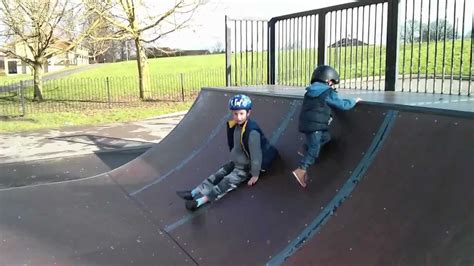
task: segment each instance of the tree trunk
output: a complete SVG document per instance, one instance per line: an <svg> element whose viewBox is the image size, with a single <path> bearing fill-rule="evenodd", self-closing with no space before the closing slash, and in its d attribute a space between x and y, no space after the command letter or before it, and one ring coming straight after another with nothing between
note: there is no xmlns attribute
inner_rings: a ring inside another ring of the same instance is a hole
<svg viewBox="0 0 474 266"><path fill-rule="evenodd" d="M151 98L150 95L150 86L149 67L148 63L145 49L142 45L139 40L139 38L137 38L136 40L135 38L135 42L137 53L137 59L139 79L139 89L140 99L144 100L147 99Z"/></svg>
<svg viewBox="0 0 474 266"><path fill-rule="evenodd" d="M42 88L43 65L43 62L40 61L36 61L33 67L34 85L34 101L43 101Z"/></svg>

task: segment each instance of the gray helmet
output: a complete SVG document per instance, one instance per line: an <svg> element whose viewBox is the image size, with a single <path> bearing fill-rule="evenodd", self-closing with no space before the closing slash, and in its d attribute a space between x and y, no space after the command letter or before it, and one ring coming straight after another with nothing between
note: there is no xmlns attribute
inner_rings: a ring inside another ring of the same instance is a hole
<svg viewBox="0 0 474 266"><path fill-rule="evenodd" d="M338 72L333 68L327 65L320 65L313 71L311 79L311 83L318 81L322 82L326 82L327 80L331 80L336 84L340 83L340 78Z"/></svg>

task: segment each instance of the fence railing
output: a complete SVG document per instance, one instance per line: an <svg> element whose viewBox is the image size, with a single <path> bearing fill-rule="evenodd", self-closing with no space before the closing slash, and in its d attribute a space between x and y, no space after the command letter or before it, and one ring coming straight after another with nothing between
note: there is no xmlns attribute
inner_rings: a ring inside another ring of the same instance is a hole
<svg viewBox="0 0 474 266"><path fill-rule="evenodd" d="M205 86L225 86L224 69L175 74L159 75L151 75L148 89L144 91L145 99L139 99L138 77L109 77L105 76L101 78L65 78L43 82L42 94L44 99L40 102L34 101L34 91L32 81L26 81L12 82L0 85L0 116L19 116L39 112L51 112L78 111L86 109L102 109L122 107L132 107L157 105L163 102L176 101L187 101L194 100L201 88Z"/></svg>
<svg viewBox="0 0 474 266"><path fill-rule="evenodd" d="M268 73L267 32L268 24L266 20L250 19L245 19L237 20L225 17L226 36L226 69L226 86L254 85L268 84Z"/></svg>
<svg viewBox="0 0 474 266"><path fill-rule="evenodd" d="M471 95L473 65L473 4L466 0L360 0L351 3L276 17L269 20L266 29L260 37L246 31L245 27L239 27L240 23L247 24L248 20L234 20L226 23L227 57L232 58L238 57L247 52L238 42L247 43L248 36L268 43L263 49L256 52L267 59L267 84L306 86L316 65L329 64L337 69L341 77L340 88L374 90L421 92ZM228 72L238 77L249 72L245 64L228 60L226 67ZM233 78L232 85L252 85L253 80Z"/></svg>

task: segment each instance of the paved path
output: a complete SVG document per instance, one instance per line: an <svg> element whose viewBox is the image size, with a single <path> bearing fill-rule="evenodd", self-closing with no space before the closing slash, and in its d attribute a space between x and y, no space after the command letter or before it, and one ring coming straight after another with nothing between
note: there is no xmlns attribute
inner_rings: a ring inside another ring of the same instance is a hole
<svg viewBox="0 0 474 266"><path fill-rule="evenodd" d="M21 162L48 159L86 154L101 150L135 148L139 146L149 146L162 140L181 120L186 112L181 112L153 118L141 121L125 123L117 123L106 125L89 127L85 126L75 127L20 133L14 133L0 134L0 164L6 163Z"/></svg>

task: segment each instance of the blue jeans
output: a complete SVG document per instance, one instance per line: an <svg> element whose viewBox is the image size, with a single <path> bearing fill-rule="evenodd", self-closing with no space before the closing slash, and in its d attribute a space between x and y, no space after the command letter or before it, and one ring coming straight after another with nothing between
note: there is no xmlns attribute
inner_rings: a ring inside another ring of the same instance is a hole
<svg viewBox="0 0 474 266"><path fill-rule="evenodd" d="M315 160L319 155L321 147L330 141L331 137L329 131L316 131L311 133L305 133L306 140L304 145L305 151L303 158L300 162L299 168L306 170L310 165L314 164Z"/></svg>

